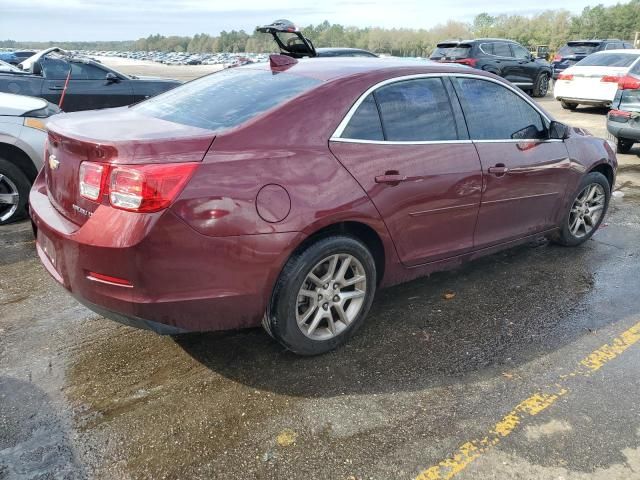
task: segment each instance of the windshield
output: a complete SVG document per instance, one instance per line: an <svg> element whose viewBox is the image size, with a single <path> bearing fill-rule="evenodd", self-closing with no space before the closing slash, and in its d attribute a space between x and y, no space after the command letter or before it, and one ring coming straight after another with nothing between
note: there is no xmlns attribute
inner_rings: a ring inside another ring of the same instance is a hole
<svg viewBox="0 0 640 480"><path fill-rule="evenodd" d="M237 126L262 113L289 100L294 97L317 86L322 81L286 73L275 73L270 71L249 69L240 67L219 72L193 81L152 98L131 108L142 114L173 122L216 131Z"/></svg>
<svg viewBox="0 0 640 480"><path fill-rule="evenodd" d="M603 53L601 54L597 54L591 55L576 63L576 66L597 66L620 67L630 67L639 56L638 54L626 53Z"/></svg>
<svg viewBox="0 0 640 480"><path fill-rule="evenodd" d="M582 43L576 42L574 43L570 43L562 47L558 50L558 54L563 56L578 55L588 55L594 52L597 48L599 44L597 43Z"/></svg>
<svg viewBox="0 0 640 480"><path fill-rule="evenodd" d="M457 59L468 58L470 53L471 47L467 46L438 46L431 55L430 59L441 59L445 58L450 59Z"/></svg>

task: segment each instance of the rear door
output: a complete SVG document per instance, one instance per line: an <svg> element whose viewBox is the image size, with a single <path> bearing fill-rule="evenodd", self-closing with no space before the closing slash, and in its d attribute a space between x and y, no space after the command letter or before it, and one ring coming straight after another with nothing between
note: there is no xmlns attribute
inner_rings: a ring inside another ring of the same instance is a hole
<svg viewBox="0 0 640 480"><path fill-rule="evenodd" d="M540 70L540 64L532 60L530 52L523 47L517 44L511 44L511 49L518 65L514 67L516 73L517 81L512 82L522 88L532 88Z"/></svg>
<svg viewBox="0 0 640 480"><path fill-rule="evenodd" d="M389 229L401 261L408 266L437 260L469 251L473 245L473 234L480 202L482 180L479 157L472 143L468 140L460 108L448 79L435 76L424 76L417 78L399 79L376 89L363 100L353 114L349 114L330 142L331 151L351 173L369 195Z"/></svg>
<svg viewBox="0 0 640 480"><path fill-rule="evenodd" d="M572 170L566 147L562 141L547 139L547 121L522 93L518 93L505 85L486 79L468 76L459 76L454 83L461 102L471 138L480 156L484 179L483 192L474 242L475 248L482 248L546 230L559 224L559 217L565 194L575 183L579 174Z"/></svg>

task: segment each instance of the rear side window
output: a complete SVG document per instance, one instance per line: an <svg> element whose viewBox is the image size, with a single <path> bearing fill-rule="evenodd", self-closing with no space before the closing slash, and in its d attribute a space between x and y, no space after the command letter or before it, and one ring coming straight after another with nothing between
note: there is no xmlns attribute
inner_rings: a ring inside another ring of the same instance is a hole
<svg viewBox="0 0 640 480"><path fill-rule="evenodd" d="M454 140L458 138L454 114L445 88L440 78L425 78L421 79L401 81L381 87L374 94L379 106L386 140L391 141L431 141Z"/></svg>
<svg viewBox="0 0 640 480"><path fill-rule="evenodd" d="M598 53L600 54L591 55L576 63L576 66L598 66L621 67L629 67L639 57L637 54L629 53Z"/></svg>
<svg viewBox="0 0 640 480"><path fill-rule="evenodd" d="M495 42L493 43L494 55L504 57L512 57L512 54L508 44L503 42Z"/></svg>
<svg viewBox="0 0 640 480"><path fill-rule="evenodd" d="M382 141L384 138L382 127L378 111L373 94L369 94L366 98L360 105L340 137L344 138L366 140L373 140Z"/></svg>
<svg viewBox="0 0 640 480"><path fill-rule="evenodd" d="M467 78L457 78L458 88L470 136L474 140L490 140L543 138L546 130L541 115L521 97L505 87L490 81ZM534 130L530 127L535 127L535 133L528 133Z"/></svg>
<svg viewBox="0 0 640 480"><path fill-rule="evenodd" d="M154 97L131 108L142 114L169 121L215 131L235 127L268 110L284 103L294 97L312 89L322 82L318 80L286 73L273 73L269 71L248 69L240 67L221 71L198 79Z"/></svg>
<svg viewBox="0 0 640 480"><path fill-rule="evenodd" d="M482 52L488 55L494 55L494 52L493 43L481 43L479 47Z"/></svg>

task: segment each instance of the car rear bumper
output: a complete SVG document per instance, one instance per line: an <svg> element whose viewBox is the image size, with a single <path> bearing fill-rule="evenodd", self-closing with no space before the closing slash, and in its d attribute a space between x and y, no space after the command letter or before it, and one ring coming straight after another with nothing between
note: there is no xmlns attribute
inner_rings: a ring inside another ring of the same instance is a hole
<svg viewBox="0 0 640 480"><path fill-rule="evenodd" d="M106 217L97 210L81 227L77 227L60 214L48 200L45 187L40 176L31 191L30 206L38 254L46 270L79 301L104 316L129 325L169 334L190 331L222 330L258 326L266 309L272 288L283 265L299 240L300 234L295 232L227 237L211 237L198 233L170 210L155 214L138 214L105 207L111 215ZM129 284L122 285L97 278L92 272L124 280Z"/></svg>
<svg viewBox="0 0 640 480"><path fill-rule="evenodd" d="M616 137L621 138L628 140L632 140L640 143L640 126L630 125L626 123L621 122L617 122L607 121L607 131Z"/></svg>
<svg viewBox="0 0 640 480"><path fill-rule="evenodd" d="M610 106L613 100L597 99L590 99L580 98L565 96L555 96L555 100L564 100L565 102L585 105L598 106Z"/></svg>

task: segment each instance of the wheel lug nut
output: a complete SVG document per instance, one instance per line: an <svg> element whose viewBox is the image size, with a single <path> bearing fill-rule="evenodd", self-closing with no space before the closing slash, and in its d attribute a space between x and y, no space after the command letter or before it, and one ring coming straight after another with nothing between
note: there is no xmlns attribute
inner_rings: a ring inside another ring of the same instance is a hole
<svg viewBox="0 0 640 480"><path fill-rule="evenodd" d="M329 284L325 284L324 287L324 289L328 289L329 288Z"/></svg>
<svg viewBox="0 0 640 480"><path fill-rule="evenodd" d="M333 301L337 303L338 302L340 301L340 297L337 295L336 294L333 298Z"/></svg>
<svg viewBox="0 0 640 480"><path fill-rule="evenodd" d="M335 283L333 286L334 290L337 290L339 287L338 283Z"/></svg>
<svg viewBox="0 0 640 480"><path fill-rule="evenodd" d="M323 307L324 310L328 310L329 305L328 303L324 303L322 307Z"/></svg>
<svg viewBox="0 0 640 480"><path fill-rule="evenodd" d="M321 294L319 295L318 296L318 300L322 300L323 296Z"/></svg>

